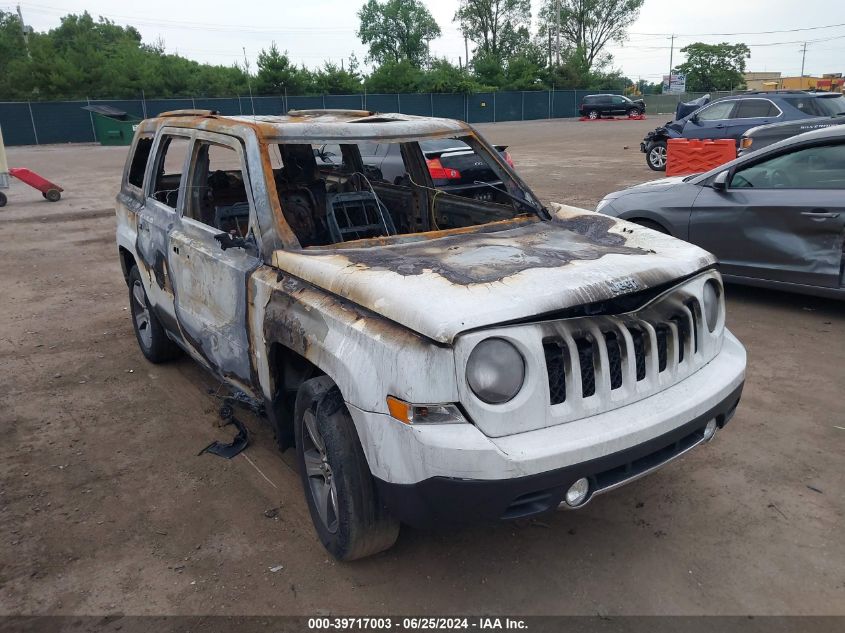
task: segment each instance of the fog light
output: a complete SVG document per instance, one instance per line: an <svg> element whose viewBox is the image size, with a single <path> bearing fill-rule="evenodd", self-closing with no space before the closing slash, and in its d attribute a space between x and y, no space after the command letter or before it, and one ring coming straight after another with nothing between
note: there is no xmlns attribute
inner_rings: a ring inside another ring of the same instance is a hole
<svg viewBox="0 0 845 633"><path fill-rule="evenodd" d="M569 507L577 507L583 504L587 498L589 491L589 482L587 478L580 478L570 486L566 493L565 502Z"/></svg>
<svg viewBox="0 0 845 633"><path fill-rule="evenodd" d="M703 436L704 441L708 441L712 440L716 432L718 427L716 418L709 420L704 429Z"/></svg>

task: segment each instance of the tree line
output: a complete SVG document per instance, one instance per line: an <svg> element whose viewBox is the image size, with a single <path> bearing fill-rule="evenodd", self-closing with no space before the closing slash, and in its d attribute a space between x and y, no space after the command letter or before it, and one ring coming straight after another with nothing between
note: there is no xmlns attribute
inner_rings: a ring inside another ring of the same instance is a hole
<svg viewBox="0 0 845 633"><path fill-rule="evenodd" d="M611 41L624 42L627 27L636 19L644 0L546 0L539 11L539 27L532 33L530 0L459 0L454 20L467 41L470 60L462 59L457 63L430 54L430 42L441 35L441 28L421 0L367 0L358 12L357 36L367 48L367 71L353 53L339 64L328 60L316 69L295 64L275 43L258 53L256 70L237 63L228 66L199 63L177 54L167 53L163 42L144 43L138 29L85 13L64 15L55 29L25 34L17 14L0 11L0 100L40 100L108 98L226 97L252 92L257 95L293 95L415 92L467 93L492 90L609 89L646 92L659 91L659 84L636 84L613 67L613 58L606 50ZM728 61L745 64L743 51L732 51L726 56L712 50L698 57L697 77L735 80L699 66Z"/></svg>

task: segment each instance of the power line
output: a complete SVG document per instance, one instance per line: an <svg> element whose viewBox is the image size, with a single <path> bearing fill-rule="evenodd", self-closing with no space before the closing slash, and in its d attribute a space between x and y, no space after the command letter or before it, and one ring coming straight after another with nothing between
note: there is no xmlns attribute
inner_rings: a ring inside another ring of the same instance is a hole
<svg viewBox="0 0 845 633"><path fill-rule="evenodd" d="M845 23L837 24L779 30L747 32L723 33L709 33L687 34L676 34L677 37L701 37L708 36L721 37L745 35L761 35L768 34L789 33L833 28L845 26ZM666 37L666 33L642 33L630 32L629 35L661 36Z"/></svg>

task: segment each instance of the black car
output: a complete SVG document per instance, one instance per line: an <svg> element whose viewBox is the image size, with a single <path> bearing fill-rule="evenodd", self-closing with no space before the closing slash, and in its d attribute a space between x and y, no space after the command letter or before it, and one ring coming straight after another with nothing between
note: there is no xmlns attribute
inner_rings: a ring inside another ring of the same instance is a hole
<svg viewBox="0 0 845 633"><path fill-rule="evenodd" d="M498 197L496 188L503 183L494 172L468 145L457 139L435 139L419 141L420 146L435 187L440 190L465 197L489 201L493 201ZM368 171L377 178L395 184L402 184L407 176L400 143L379 143L369 142L359 144L360 157ZM326 144L314 150L319 163L336 163L341 160L339 145ZM494 147L507 164L513 167L512 160L504 145L498 145Z"/></svg>
<svg viewBox="0 0 845 633"><path fill-rule="evenodd" d="M764 125L749 129L740 139L739 155L759 150L777 142L793 136L818 129L845 124L845 111L837 115Z"/></svg>
<svg viewBox="0 0 845 633"><path fill-rule="evenodd" d="M608 94L586 95L579 107L579 111L582 116L592 119L597 119L604 115L618 115L639 116L645 113L646 105L643 99L633 100L621 95Z"/></svg>
<svg viewBox="0 0 845 633"><path fill-rule="evenodd" d="M845 98L842 94L799 91L780 90L752 92L726 97L712 101L681 118L671 122L648 133L639 148L645 153L648 166L654 171L664 171L666 167L666 153L667 141L673 138L696 139L734 139L739 146L740 138L751 128L772 123L802 120L814 117L834 115L845 110Z"/></svg>

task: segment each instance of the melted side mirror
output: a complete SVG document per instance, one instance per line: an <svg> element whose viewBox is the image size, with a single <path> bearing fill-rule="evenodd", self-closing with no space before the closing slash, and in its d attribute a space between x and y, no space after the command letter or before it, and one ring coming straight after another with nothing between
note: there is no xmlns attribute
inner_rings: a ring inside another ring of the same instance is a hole
<svg viewBox="0 0 845 633"><path fill-rule="evenodd" d="M726 191L729 172L728 170L724 170L715 176L712 182L712 186L714 190L721 191Z"/></svg>

